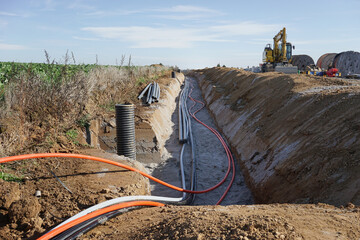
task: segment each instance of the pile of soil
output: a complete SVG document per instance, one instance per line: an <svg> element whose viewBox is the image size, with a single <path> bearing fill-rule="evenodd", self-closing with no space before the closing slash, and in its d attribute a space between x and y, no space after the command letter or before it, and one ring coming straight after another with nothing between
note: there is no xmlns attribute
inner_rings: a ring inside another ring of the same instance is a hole
<svg viewBox="0 0 360 240"><path fill-rule="evenodd" d="M346 208L337 208L326 204L304 205L274 204L276 205L220 206L199 206L189 207L169 206L158 208L150 208L132 211L119 216L111 220L107 223L87 233L83 239L205 239L283 239L291 239L295 240L308 239L358 239L360 235L359 227L360 217L360 209L353 206Z"/></svg>

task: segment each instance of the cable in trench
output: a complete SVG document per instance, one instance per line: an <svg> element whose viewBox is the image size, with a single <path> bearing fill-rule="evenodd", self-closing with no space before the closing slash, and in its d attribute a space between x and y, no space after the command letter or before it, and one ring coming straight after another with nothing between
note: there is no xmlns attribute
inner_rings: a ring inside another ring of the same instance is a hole
<svg viewBox="0 0 360 240"><path fill-rule="evenodd" d="M30 154L10 157L0 158L0 163L3 163L12 161L36 158L58 157L87 159L90 160L97 161L121 167L131 171L137 172L146 177L163 185L178 191L194 194L199 194L208 192L214 190L225 182L230 172L232 165L233 169L232 179L229 185L223 195L217 203L219 205L226 195L230 188L235 176L235 172L234 161L232 157L231 153L225 142L220 135L216 130L208 126L194 116L206 105L204 103L191 97L193 86L188 96L194 103L192 107L188 110L186 106L186 113L190 113L191 116L197 121L206 127L216 135L222 144L226 152L228 159L228 169L226 174L224 178L217 184L207 189L199 191L185 189L185 187L181 188L175 186L167 183L156 178L139 170L126 165L109 160L101 158L96 157L77 154L52 153L34 154ZM66 223L60 225L49 232L58 232L57 228L58 229L63 229L71 223L78 221L81 223L90 219L91 214L106 209L111 208L103 206L100 210L98 206L94 211L78 217ZM202 104L202 107L196 111L192 113L190 111L196 104L196 102ZM157 198L161 199L161 197L151 196L142 196L145 198ZM165 200L169 198L164 197L162 200ZM194 187L193 182L191 189L195 188ZM193 171L195 174L194 167L195 165L193 165ZM119 204L111 206L111 207L120 205ZM136 197L141 198L141 196L133 196ZM139 202L135 202L135 204L139 204ZM58 233L65 231L64 229ZM101 214L94 216L95 217L101 215ZM48 239L46 238L39 238L42 239ZM49 236L47 232L46 236ZM194 181L195 177L194 176L193 180ZM191 126L188 128L191 129ZM189 122L189 118L187 121Z"/></svg>
<svg viewBox="0 0 360 240"><path fill-rule="evenodd" d="M189 110L190 114L196 121L204 126L216 135L216 136L221 143L227 155L227 156L229 163L228 169L225 180L226 180L227 177L230 171L231 165L233 170L232 173L232 177L230 182L224 193L217 203L215 204L218 205L223 201L230 189L234 181L235 177L235 173L236 173L234 160L231 152L225 141L219 133L213 128L207 125L196 117L196 114L202 110L205 106L205 103L201 102L200 100L194 99L191 95L193 91L194 87L192 83L191 85L191 89L189 94L188 95L189 99L193 100L193 105L191 106ZM191 114L191 110L196 106L196 103L200 103L201 107L197 110L192 113Z"/></svg>
<svg viewBox="0 0 360 240"><path fill-rule="evenodd" d="M83 222L104 214L121 209L126 208L138 206L165 206L165 204L155 202L147 201L139 201L135 202L130 202L118 204L95 211L65 224L48 232L39 238L37 239L40 240L45 240L50 239L77 225L83 223Z"/></svg>
<svg viewBox="0 0 360 240"><path fill-rule="evenodd" d="M196 105L196 102L200 103L203 106L191 115L196 118L194 119L198 120L195 115L197 113L203 108L205 104L191 97L191 93L193 89L193 85L191 83L191 91L189 94L189 87L190 81L186 81L183 89L180 95L179 102L179 117L181 113L181 116L188 119L186 120L179 118L179 122L181 126L179 128L179 140L181 143L181 139L187 139L183 144L180 156L180 162L183 188L185 188L185 179L183 169L183 154L185 146L190 142L192 154L192 174L191 185L190 189L194 191L196 179L195 158L194 154L195 150L194 144L194 140L192 136L191 126L189 116L190 116L190 112L187 107L186 103L186 99L189 98L193 101L193 105L191 109ZM93 206L77 214L60 224L55 228L62 226L68 222L81 217L91 212L120 202L124 202L134 200L148 200L157 201L170 204L178 204L183 201L189 197L189 195L184 195L183 198L173 198L153 196L138 196L122 197L106 201ZM222 196L216 204L220 204L225 197L227 193L231 186L231 182ZM230 151L225 143L227 157L231 159L233 168L234 170L234 163ZM224 141L219 134L214 129L210 128L219 139L224 147ZM233 171L232 182L235 175ZM188 126L184 126L185 123L189 124ZM92 222L91 225L95 225Z"/></svg>

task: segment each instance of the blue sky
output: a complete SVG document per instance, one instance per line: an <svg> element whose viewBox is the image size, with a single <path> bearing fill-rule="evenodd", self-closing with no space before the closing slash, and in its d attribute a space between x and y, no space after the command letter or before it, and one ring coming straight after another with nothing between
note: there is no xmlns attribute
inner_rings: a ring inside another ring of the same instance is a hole
<svg viewBox="0 0 360 240"><path fill-rule="evenodd" d="M78 63L95 63L97 54L99 64L113 64L119 63L122 55L131 56L134 65L146 65L154 63L162 63L166 65L176 65L182 68L196 68L211 67L218 64L235 67L257 66L261 62L263 49L267 43L272 43L272 38L283 27L287 28L288 39L296 48L293 54L308 54L316 60L324 53L345 51L349 50L360 51L360 1L356 0L285 1L281 0L277 1L259 0L255 1L225 0L220 1L204 0L193 1L185 0L180 1L170 0L113 1L107 0L0 0L0 61L35 62L45 62L44 50L45 48L53 59L60 60L68 50L73 52Z"/></svg>

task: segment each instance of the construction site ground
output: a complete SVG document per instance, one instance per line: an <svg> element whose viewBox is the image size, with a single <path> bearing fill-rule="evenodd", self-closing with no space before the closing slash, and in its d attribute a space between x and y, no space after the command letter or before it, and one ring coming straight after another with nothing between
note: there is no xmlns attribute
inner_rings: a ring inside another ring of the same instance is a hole
<svg viewBox="0 0 360 240"><path fill-rule="evenodd" d="M282 192L289 194L290 181L279 189L277 185L268 185L278 183L272 178L268 183L264 177L262 183L274 190L275 194L270 194L269 188L263 189L254 181L243 155L238 155L234 143L232 147L244 174L245 180L255 196L255 201L261 204L218 206L203 205L197 206L170 206L139 209L121 214L83 235L80 239L298 239L360 239L360 207L346 201L341 201L341 196L337 196L338 186L329 185L330 194L324 195L326 185L316 185L317 178L313 174L314 181L309 183L312 191L321 190L318 195L301 197L301 190L289 196L289 200L277 201ZM143 195L150 194L150 182L140 175L117 167L86 160L70 159L36 159L6 164L7 172L12 173L26 172L25 181L21 183L0 181L0 239L35 239L56 225L80 211L100 202L120 196ZM332 80L314 77L303 81L301 76L295 76L293 83L285 74L267 73L257 75L254 83L262 78L275 78L279 85L291 86L289 92L294 90L307 94L309 89L321 92L321 96L349 93L355 95L359 92L356 83L350 87L335 87L346 85L340 80ZM144 165L96 148L74 150L79 153L101 157L121 162L146 171ZM359 187L356 182L359 175L354 171L360 166L352 161L352 169L348 170L346 180L352 188L347 188L348 194L356 201ZM217 69L210 73L199 72L196 76L210 79L213 75L211 88L215 88L215 76L222 76L226 80L225 74L235 70L227 69ZM243 102L230 98L234 95L222 85L218 92L228 100L232 100L231 109L242 110ZM215 112L209 108L215 119L215 123L230 142L232 138L226 136L226 129L223 129ZM203 79L199 86L194 83L198 96L202 85L202 94L208 103L212 102L206 96ZM177 92L172 89L181 85L161 83L162 91ZM169 132L163 135L168 137L176 133L176 127L170 126ZM54 176L52 172L70 189L65 189ZM164 148L167 139L160 140L160 147ZM41 197L34 197L36 190L41 190ZM251 198L245 197L243 204L251 203ZM280 169L281 174L277 175L280 179L287 173ZM160 155L149 151L149 158ZM246 73L240 72L238 77L249 77ZM323 203L323 202L337 202L336 206ZM286 202L290 203L263 204L269 202ZM296 172L289 171L288 176L293 177ZM139 111L146 111L147 107L139 107ZM268 132L263 128L261 133L267 136ZM236 204L236 194L230 193ZM324 164L315 161L312 166ZM242 193L238 192L239 199L243 198ZM259 194L268 194L260 199ZM294 204L296 199L303 204ZM322 203L313 199L324 199ZM175 154L176 150L166 152ZM261 84L272 84L266 81ZM356 143L354 139L349 145ZM344 113L348 110L343 106ZM139 118L145 117L138 113ZM166 154L162 149L161 155ZM162 92L162 96L169 96ZM250 160L254 160L259 153ZM340 171L347 171L345 167ZM306 174L312 173L309 169ZM317 167L317 172L322 174Z"/></svg>

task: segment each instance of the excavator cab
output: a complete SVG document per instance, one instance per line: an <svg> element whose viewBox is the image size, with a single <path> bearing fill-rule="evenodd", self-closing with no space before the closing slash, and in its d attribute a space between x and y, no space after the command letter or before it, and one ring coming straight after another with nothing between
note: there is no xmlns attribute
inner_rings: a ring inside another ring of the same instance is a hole
<svg viewBox="0 0 360 240"><path fill-rule="evenodd" d="M288 61L288 63L291 59L292 57L292 44L290 43L286 43L286 58Z"/></svg>

